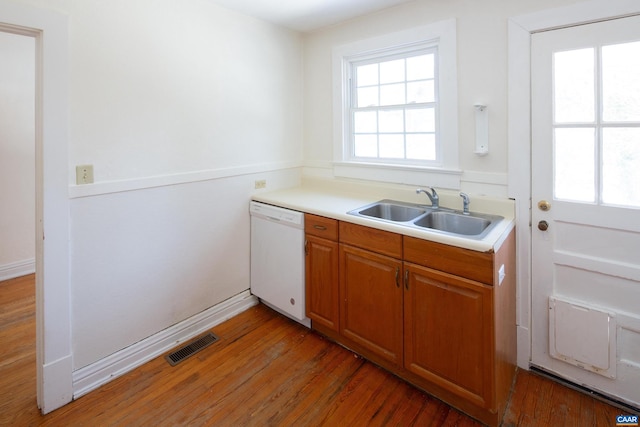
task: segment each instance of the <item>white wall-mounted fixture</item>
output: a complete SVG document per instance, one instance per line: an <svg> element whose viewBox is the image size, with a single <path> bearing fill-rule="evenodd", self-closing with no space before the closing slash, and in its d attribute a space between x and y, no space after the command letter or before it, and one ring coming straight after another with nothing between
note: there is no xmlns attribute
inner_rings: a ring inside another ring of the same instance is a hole
<svg viewBox="0 0 640 427"><path fill-rule="evenodd" d="M475 106L476 136L475 149L474 153L480 156L484 156L488 154L489 148L489 140L488 117L488 109L486 105L476 104Z"/></svg>

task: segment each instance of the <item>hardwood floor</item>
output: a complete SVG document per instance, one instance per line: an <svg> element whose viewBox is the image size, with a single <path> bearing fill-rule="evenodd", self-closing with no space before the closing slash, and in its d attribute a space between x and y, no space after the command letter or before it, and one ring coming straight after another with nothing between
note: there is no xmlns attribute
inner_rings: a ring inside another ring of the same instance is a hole
<svg viewBox="0 0 640 427"><path fill-rule="evenodd" d="M44 417L36 407L35 359L34 280L32 275L0 283L0 426L198 426L202 425L317 426L387 426L479 426L477 422L357 356L261 305L253 308L214 328L213 332L220 337L219 341L173 368L161 356ZM532 373L519 370L512 399L503 422L503 426L613 426L620 410Z"/></svg>

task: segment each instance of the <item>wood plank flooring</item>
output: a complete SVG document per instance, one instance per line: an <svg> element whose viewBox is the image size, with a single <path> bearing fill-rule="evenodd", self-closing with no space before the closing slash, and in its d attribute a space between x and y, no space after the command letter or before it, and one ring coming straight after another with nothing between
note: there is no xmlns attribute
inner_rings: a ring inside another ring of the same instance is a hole
<svg viewBox="0 0 640 427"><path fill-rule="evenodd" d="M479 426L479 423L339 346L279 315L262 305L253 308L214 328L213 332L220 337L219 341L173 368L161 356L44 417L36 407L35 360L34 279L32 275L0 283L0 426L360 426ZM503 422L503 426L613 426L620 410L532 373L519 370L512 399Z"/></svg>

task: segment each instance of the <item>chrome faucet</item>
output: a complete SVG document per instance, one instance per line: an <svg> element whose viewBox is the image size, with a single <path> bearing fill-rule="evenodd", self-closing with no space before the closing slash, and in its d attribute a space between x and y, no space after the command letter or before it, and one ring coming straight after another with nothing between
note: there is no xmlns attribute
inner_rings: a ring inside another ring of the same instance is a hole
<svg viewBox="0 0 640 427"><path fill-rule="evenodd" d="M464 192L460 192L460 196L462 197L463 201L463 214L465 215L469 215L469 208L470 200L469 196L465 193Z"/></svg>
<svg viewBox="0 0 640 427"><path fill-rule="evenodd" d="M436 191L433 187L428 187L431 191L431 193L428 191L420 188L416 190L417 195L418 194L422 192L425 193L431 202L432 206L432 208L437 209L439 208L439 197Z"/></svg>

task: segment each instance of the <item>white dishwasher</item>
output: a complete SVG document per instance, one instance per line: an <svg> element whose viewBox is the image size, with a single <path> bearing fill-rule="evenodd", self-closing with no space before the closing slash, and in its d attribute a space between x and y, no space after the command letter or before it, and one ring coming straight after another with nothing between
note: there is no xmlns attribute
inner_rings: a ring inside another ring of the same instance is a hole
<svg viewBox="0 0 640 427"><path fill-rule="evenodd" d="M268 306L310 328L310 319L305 316L305 296L304 213L253 201L250 204L251 228L251 292L258 297Z"/></svg>

